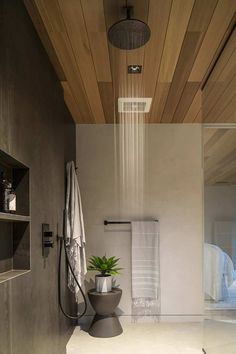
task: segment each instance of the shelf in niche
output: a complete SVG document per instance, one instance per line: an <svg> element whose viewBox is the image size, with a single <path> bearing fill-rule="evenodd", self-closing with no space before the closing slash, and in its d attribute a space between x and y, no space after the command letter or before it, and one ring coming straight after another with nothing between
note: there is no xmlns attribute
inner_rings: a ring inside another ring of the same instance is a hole
<svg viewBox="0 0 236 354"><path fill-rule="evenodd" d="M3 171L7 179L11 181L16 194L16 214L0 212L0 283L10 280L30 272L30 201L29 184L30 172L28 167L17 160L13 157L0 150L0 171Z"/></svg>
<svg viewBox="0 0 236 354"><path fill-rule="evenodd" d="M9 213L6 213L0 212L0 221L4 221L9 222L11 221L16 222L30 222L30 216L21 215Z"/></svg>
<svg viewBox="0 0 236 354"><path fill-rule="evenodd" d="M22 275L30 272L30 270L11 270L4 272L0 273L0 283L3 283L4 282L20 276Z"/></svg>

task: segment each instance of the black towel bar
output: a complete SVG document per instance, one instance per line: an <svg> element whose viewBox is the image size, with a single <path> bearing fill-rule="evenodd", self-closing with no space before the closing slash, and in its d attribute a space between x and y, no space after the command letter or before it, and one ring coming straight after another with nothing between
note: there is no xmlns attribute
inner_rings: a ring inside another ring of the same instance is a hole
<svg viewBox="0 0 236 354"><path fill-rule="evenodd" d="M104 225L115 224L131 224L131 221L116 221L104 220ZM154 220L152 221L158 222L158 220Z"/></svg>

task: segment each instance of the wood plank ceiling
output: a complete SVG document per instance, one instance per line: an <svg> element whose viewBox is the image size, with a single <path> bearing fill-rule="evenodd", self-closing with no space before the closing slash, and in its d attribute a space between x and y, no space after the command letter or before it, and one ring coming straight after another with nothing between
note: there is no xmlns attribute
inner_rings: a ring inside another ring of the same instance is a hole
<svg viewBox="0 0 236 354"><path fill-rule="evenodd" d="M222 129L208 128L204 130L204 167L205 183L208 185L236 185L236 129Z"/></svg>
<svg viewBox="0 0 236 354"><path fill-rule="evenodd" d="M236 0L92 0L23 0L60 80L64 91L64 99L75 121L79 123L112 123L117 120L117 96L146 97L153 97L150 113L145 115L145 121L151 123L236 122L236 104L235 100L236 84L236 43L234 27L235 23ZM125 17L123 9L125 5L134 6L133 17L147 22L151 30L151 39L143 48L130 51L118 50L107 41L107 29L115 22ZM127 68L129 64L143 65L142 75L127 74Z"/></svg>

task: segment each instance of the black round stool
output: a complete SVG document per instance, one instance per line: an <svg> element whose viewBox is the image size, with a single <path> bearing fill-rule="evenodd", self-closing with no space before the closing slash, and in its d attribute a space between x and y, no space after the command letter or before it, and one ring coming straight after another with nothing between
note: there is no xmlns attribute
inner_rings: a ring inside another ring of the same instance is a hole
<svg viewBox="0 0 236 354"><path fill-rule="evenodd" d="M91 304L96 313L94 317L91 325L89 330L89 334L94 337L106 338L111 337L117 336L123 332L121 325L117 316L114 311L118 305L120 301L123 290L114 288L111 292L103 293L96 292L96 290L92 289L88 291L88 296Z"/></svg>

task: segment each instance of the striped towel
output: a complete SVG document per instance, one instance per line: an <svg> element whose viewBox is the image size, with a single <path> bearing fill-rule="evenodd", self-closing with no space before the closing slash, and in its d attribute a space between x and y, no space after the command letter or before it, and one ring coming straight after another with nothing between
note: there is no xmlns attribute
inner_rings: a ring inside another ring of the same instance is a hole
<svg viewBox="0 0 236 354"><path fill-rule="evenodd" d="M135 222L132 222L132 298L134 299L143 298L147 299L154 300L158 298L159 279L159 261L158 222L150 221L139 221Z"/></svg>

